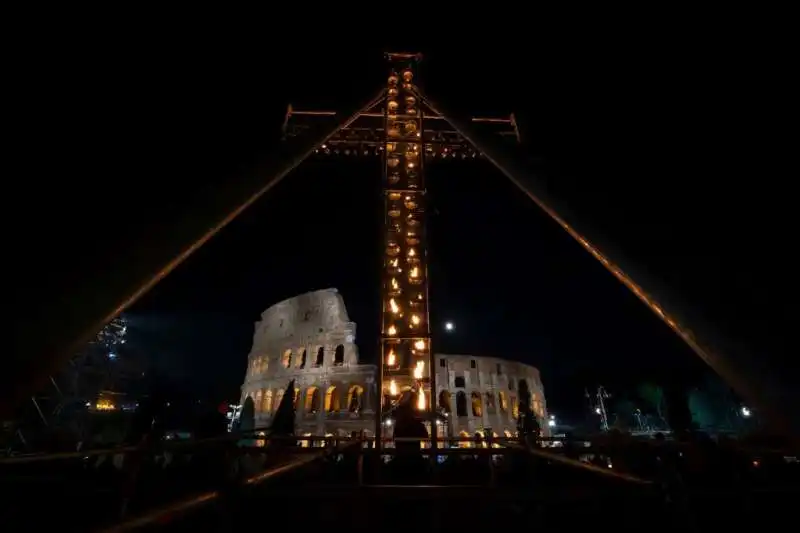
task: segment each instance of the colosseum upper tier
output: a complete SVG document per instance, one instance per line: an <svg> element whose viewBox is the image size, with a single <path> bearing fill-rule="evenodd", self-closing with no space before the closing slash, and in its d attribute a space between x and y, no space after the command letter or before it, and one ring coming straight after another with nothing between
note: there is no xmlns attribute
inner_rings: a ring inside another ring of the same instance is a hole
<svg viewBox="0 0 800 533"><path fill-rule="evenodd" d="M281 302L267 309L256 324L241 401L250 396L256 406L256 427L268 426L289 382L294 379L298 434L329 435L348 435L353 431L364 431L368 436L374 433L378 397L375 365L360 364L355 343L356 325L349 319L343 299L335 288L306 293ZM538 370L531 366L498 358L436 354L437 405L447 414L447 427L440 428L440 435L469 436L489 430L500 437L514 435L518 413L518 393L520 380L525 380L531 393L531 407L544 428L547 414L544 393Z"/></svg>

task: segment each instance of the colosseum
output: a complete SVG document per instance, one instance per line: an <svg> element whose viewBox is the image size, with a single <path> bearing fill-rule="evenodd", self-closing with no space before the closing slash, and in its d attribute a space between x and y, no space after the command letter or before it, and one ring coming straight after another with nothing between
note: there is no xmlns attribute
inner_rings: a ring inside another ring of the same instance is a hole
<svg viewBox="0 0 800 533"><path fill-rule="evenodd" d="M267 309L256 324L241 400L251 396L256 407L256 427L267 427L289 383L295 380L296 432L302 435L349 435L354 431L364 431L366 435L373 435L377 408L376 365L360 364L355 342L357 325L350 321L343 299L335 288L306 293L286 300ZM490 431L497 437L514 435L518 410L518 385L525 379L531 392L531 406L544 429L547 414L544 393L538 370L531 366L498 358L436 354L437 403L447 422L439 434L445 436L472 436ZM387 432L391 433L391 422L387 421Z"/></svg>

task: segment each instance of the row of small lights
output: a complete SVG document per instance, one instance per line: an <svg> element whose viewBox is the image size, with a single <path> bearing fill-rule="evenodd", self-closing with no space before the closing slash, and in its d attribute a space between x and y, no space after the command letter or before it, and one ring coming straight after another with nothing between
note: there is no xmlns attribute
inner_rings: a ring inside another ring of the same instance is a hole
<svg viewBox="0 0 800 533"><path fill-rule="evenodd" d="M399 332L394 320L405 318L405 312L399 299L404 291L399 280L407 263L406 282L412 285L422 285L425 273L420 264L420 257L414 245L419 243L415 227L420 223L413 212L418 208L415 195L393 191L388 194L388 213L398 234L405 233L404 237L390 242L387 249L389 273L391 277L385 311L394 319L386 330L387 337L396 337ZM387 126L387 137L394 139L386 144L387 169L393 169L387 178L393 184L400 179L399 171L405 170L407 180L416 171L419 148L418 144L406 144L405 154L397 150L406 136L420 137L416 120L419 115L416 106L416 98L411 91L413 74L409 69L402 73L402 89L408 92L404 98L406 119L399 119L396 114L399 107L399 77L393 74L389 77L387 95L387 118L392 121ZM422 382L425 372L425 358L416 361L413 366L412 377L417 383L417 408L421 411L425 410L427 402ZM414 307L421 307L425 299L424 290L412 295L408 305L412 310L408 317L408 326L412 331L424 327L422 314L413 311ZM424 355L429 347L424 337L412 341L411 355ZM389 368L397 367L400 362L394 346L390 345L386 354L384 363ZM391 379L387 390L392 397L400 393L396 381ZM408 240L404 264L400 265L401 244ZM400 217L403 207L409 211L405 217ZM405 218L405 232L400 224ZM408 187L415 188L409 180ZM401 156L406 160L400 164ZM383 151L384 147L380 147L379 152Z"/></svg>
<svg viewBox="0 0 800 533"><path fill-rule="evenodd" d="M327 145L323 145L315 150L315 154L330 155L359 156L377 156L382 155L383 150L379 148L365 149L331 147ZM425 151L424 155L426 158L455 159L464 159L481 157L483 155L473 150L464 150L444 149L441 151Z"/></svg>

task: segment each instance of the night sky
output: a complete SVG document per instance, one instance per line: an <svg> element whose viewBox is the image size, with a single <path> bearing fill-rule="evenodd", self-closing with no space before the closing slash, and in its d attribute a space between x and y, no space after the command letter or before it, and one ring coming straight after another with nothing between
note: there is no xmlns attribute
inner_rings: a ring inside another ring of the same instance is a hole
<svg viewBox="0 0 800 533"><path fill-rule="evenodd" d="M777 193L784 179L769 154L783 148L764 132L774 102L763 99L753 106L752 78L779 85L779 76L769 66L734 49L685 49L667 44L582 46L552 41L549 47L531 46L512 53L483 49L478 61L468 51L426 50L419 81L430 94L465 113L520 116L527 160L541 171L538 178L586 225L718 330L778 365L790 351L790 273L797 269L788 253L788 198ZM359 49L334 57L304 51L252 61L252 54L177 48L116 50L113 66L99 49L71 65L74 100L59 92L51 95L56 136L72 136L76 145L63 160L70 170L49 187L37 210L40 222L25 249L28 258L61 264L58 274L25 286L28 291L72 293L80 287L74 279L92 280L135 263L137 255L149 253L149 236L195 213L184 212L187 196L220 187L277 145L282 115L290 101L298 108L334 109L369 96L385 82L386 68L380 49ZM696 375L703 366L658 320L487 161L439 162L428 166L432 317L435 351L506 357L539 366L552 412L576 418L584 407L583 389L601 384L612 390L669 374ZM278 301L310 290L337 287L357 328L362 361L374 362L378 329L381 202L379 158L309 160L129 310L132 347L196 395L211 400L238 398L255 321L263 310ZM70 243L56 255L30 242ZM457 327L447 335L441 325L451 319ZM47 317L46 305L26 317Z"/></svg>

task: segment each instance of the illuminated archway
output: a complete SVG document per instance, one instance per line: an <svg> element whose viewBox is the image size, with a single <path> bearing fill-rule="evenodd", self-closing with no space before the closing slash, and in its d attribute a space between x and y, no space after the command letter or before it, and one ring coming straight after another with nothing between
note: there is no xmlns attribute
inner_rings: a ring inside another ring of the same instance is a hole
<svg viewBox="0 0 800 533"><path fill-rule="evenodd" d="M337 412L341 409L340 402L340 396L339 392L335 386L330 386L327 390L325 396L325 405L324 403L325 411L329 413Z"/></svg>
<svg viewBox="0 0 800 533"><path fill-rule="evenodd" d="M272 390L267 390L263 397L262 406L262 412L267 413L271 413L272 409L273 401L273 394Z"/></svg>
<svg viewBox="0 0 800 533"><path fill-rule="evenodd" d="M274 400L274 404L276 409L277 409L281 402L284 395L285 391L284 389L278 389L276 392Z"/></svg>
<svg viewBox="0 0 800 533"><path fill-rule="evenodd" d="M284 351L281 362L282 362L283 367L287 369L291 367L291 363L292 353L291 349L288 349Z"/></svg>
<svg viewBox="0 0 800 533"><path fill-rule="evenodd" d="M471 392L471 398L472 416L482 416L482 404L481 397L480 393L476 392Z"/></svg>
<svg viewBox="0 0 800 533"><path fill-rule="evenodd" d="M310 414L315 413L319 409L320 401L320 396L319 389L314 386L310 386L306 391L304 409L305 412Z"/></svg>
<svg viewBox="0 0 800 533"><path fill-rule="evenodd" d="M350 386L348 393L347 399L348 411L352 413L357 413L362 409L362 405L363 395L364 389L359 385L355 384Z"/></svg>
<svg viewBox="0 0 800 533"><path fill-rule="evenodd" d="M499 401L499 407L501 412L506 412L508 408L507 398L505 392L503 391L499 391L498 395Z"/></svg>

